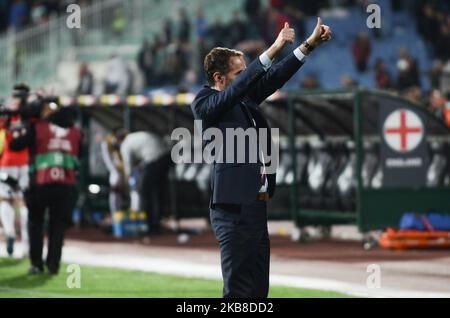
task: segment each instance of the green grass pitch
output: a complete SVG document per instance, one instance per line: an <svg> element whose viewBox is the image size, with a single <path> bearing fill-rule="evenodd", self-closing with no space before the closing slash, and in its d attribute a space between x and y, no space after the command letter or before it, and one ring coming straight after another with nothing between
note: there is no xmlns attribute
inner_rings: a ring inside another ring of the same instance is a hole
<svg viewBox="0 0 450 318"><path fill-rule="evenodd" d="M56 297L60 298L71 297L96 298L108 297L157 298L221 298L222 281L172 276L138 271L85 266L81 266L81 288L68 289L66 282L70 274L66 272L66 266L62 267L59 276L50 276L46 274L35 276L26 275L29 264L28 260L0 259L0 297L13 298L49 298ZM339 293L272 286L270 292L270 298L325 298L348 297Z"/></svg>

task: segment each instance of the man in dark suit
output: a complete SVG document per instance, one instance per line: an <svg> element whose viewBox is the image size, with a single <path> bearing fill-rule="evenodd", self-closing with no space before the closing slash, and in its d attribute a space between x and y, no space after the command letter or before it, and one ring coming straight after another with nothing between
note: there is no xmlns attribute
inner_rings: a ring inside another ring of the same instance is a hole
<svg viewBox="0 0 450 318"><path fill-rule="evenodd" d="M267 227L267 201L273 196L275 188L275 174L266 173L267 163L261 155L261 149L257 148L258 158L257 162L249 162L251 142L244 147L244 163L236 163L235 157L224 162L215 161L212 174L212 197L210 203L210 214L213 230L220 244L222 269L224 284L223 297L264 298L268 295L269 283L270 244ZM306 57L314 48L331 39L331 29L318 18L317 26L311 36L290 54L278 63L272 66L272 61L287 43L294 43L295 33L287 23L272 46L257 59L246 67L243 52L222 48L215 48L205 57L204 68L209 85L200 91L191 106L195 119L201 120L203 129L214 128L219 129L225 137L228 128L242 130L269 128L268 124L257 106L287 82L302 66ZM215 155L222 154L222 158L227 158L226 153L236 150L227 149L229 143L225 141ZM269 134L269 148L270 152L271 137Z"/></svg>

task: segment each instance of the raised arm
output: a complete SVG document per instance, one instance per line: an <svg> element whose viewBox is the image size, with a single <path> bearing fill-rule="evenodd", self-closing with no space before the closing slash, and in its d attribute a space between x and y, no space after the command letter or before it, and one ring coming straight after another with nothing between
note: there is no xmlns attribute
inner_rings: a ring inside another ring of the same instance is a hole
<svg viewBox="0 0 450 318"><path fill-rule="evenodd" d="M191 106L193 112L196 119L200 119L208 123L218 120L232 107L236 105L248 92L254 83L256 83L266 72L260 59L256 59L240 74L236 78L227 88L220 92L212 90L205 90L201 91L194 101Z"/></svg>
<svg viewBox="0 0 450 318"><path fill-rule="evenodd" d="M204 89L198 95L191 106L193 112L196 119L202 120L208 125L220 120L223 115L240 101L264 75L271 66L273 58L284 45L288 41L293 43L295 35L293 30L286 27L281 31L279 36L271 47L262 55L245 68L245 63L239 63L239 59L244 58L235 50L236 55L226 49L220 48L215 49L205 58L205 68L210 84L216 89ZM230 70L226 73L221 67L226 63L230 63ZM229 57L229 61L222 60ZM218 53L224 53L222 56Z"/></svg>
<svg viewBox="0 0 450 318"><path fill-rule="evenodd" d="M330 28L322 23L321 18L318 18L317 24L315 29L309 38L284 59L270 68L268 72L256 83L248 94L250 98L258 104L259 104L283 86L300 68L303 65L306 58L316 47L331 39L332 32ZM289 28L289 24L287 22L279 37L283 38L278 41L281 45L276 46L277 41L265 53L270 59L277 55L282 49L286 43L291 43L290 38L294 30Z"/></svg>

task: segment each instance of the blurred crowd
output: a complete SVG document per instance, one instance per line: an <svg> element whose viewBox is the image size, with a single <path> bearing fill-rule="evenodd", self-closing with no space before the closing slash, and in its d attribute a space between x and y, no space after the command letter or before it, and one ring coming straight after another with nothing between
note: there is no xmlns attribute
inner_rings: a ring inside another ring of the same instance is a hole
<svg viewBox="0 0 450 318"><path fill-rule="evenodd" d="M35 26L47 23L50 17L60 15L66 12L66 9L69 4L78 4L81 6L88 5L94 1L91 0L0 0L0 34L10 29L16 31L20 31L26 28L26 27Z"/></svg>
<svg viewBox="0 0 450 318"><path fill-rule="evenodd" d="M165 20L162 27L162 32L153 39L147 39L143 44L138 55L137 62L145 80L145 87L151 87L165 85L177 85L182 90L196 84L204 83L203 64L203 57L215 46L231 47L242 50L251 60L264 51L268 43L272 43L285 22L289 21L296 30L299 39L303 39L305 35L305 18L312 15L316 15L320 10L329 6L339 6L353 3L356 1L328 1L324 0L316 1L274 0L270 1L270 6L264 7L260 0L247 0L242 8L235 10L231 21L225 23L219 15L211 22L206 17L201 7L197 10L195 19L190 20L184 9L179 9L176 21ZM195 30L195 34L189 30ZM196 49L192 49L194 44Z"/></svg>
<svg viewBox="0 0 450 318"><path fill-rule="evenodd" d="M195 84L196 78L187 79L189 71L192 67L191 62L193 58L191 23L185 9L178 9L176 22L166 19L163 23L160 34L156 35L153 41L145 40L138 54L137 61L139 68L142 72L146 87L162 86L167 85L179 85L186 81L191 84Z"/></svg>
<svg viewBox="0 0 450 318"><path fill-rule="evenodd" d="M261 0L246 0L243 8L234 11L232 19L225 23L219 15L212 21L205 16L202 8L198 8L194 17L181 7L176 13L176 17L172 19L168 18L163 21L159 34L144 40L136 58L136 62L146 90L166 86L174 87L179 91L186 91L205 82L203 72L203 58L212 47L219 46L231 47L241 50L251 59L259 55L274 39L286 20L296 29L298 40L306 37L306 18L317 15L319 11L328 8L342 8L348 6L367 7L368 0L326 0L308 1L286 0L269 0L269 6L264 6ZM442 117L450 96L450 4L446 1L429 0L419 1L409 1L391 0L392 11L408 10L415 15L416 30L423 38L430 55L434 58L431 68L426 75L431 85L431 90L424 91L423 75L417 58L405 48L399 50L395 68L391 67L392 61L379 59L369 64L373 52L373 41L367 32L361 32L349 46L356 70L361 74L374 74L374 88L399 92L414 102L430 106L429 110ZM46 23L50 16L64 13L67 5L72 2L87 6L91 0L70 1L42 0L0 0L0 32L10 29L21 30L26 27ZM119 55L112 55L107 67L106 75L102 83L102 92L109 94L125 94L136 93L135 73ZM79 71L78 94L94 94L95 79L87 64L82 62ZM307 74L297 86L302 89L321 88L320 80L313 74ZM350 88L359 86L358 79L348 74L341 74L341 87Z"/></svg>
<svg viewBox="0 0 450 318"><path fill-rule="evenodd" d="M448 60L450 57L450 4L446 1L422 1L420 6L417 7L416 15L417 31L421 34L436 57L442 60Z"/></svg>
<svg viewBox="0 0 450 318"><path fill-rule="evenodd" d="M144 42L138 56L138 65L145 79L145 87L169 85L190 85L204 82L202 67L202 58L212 48L216 46L232 47L244 51L250 60L258 55L272 42L285 21L289 21L296 30L299 39L305 38L305 18L317 14L319 10L329 7L341 7L357 5L365 6L367 1L362 0L308 1L282 0L271 0L268 8L262 8L260 0L246 0L244 10L236 10L231 21L224 24L219 16L213 21L208 21L202 9L198 9L195 20L191 22L183 9L179 10L177 21L166 20L163 25L161 34L150 40ZM439 2L431 1L416 1L417 25L419 32L430 45L430 53L438 59L430 73L433 88L440 86L438 73L444 71L446 61L450 58L449 34L450 20L445 8ZM385 61L381 59L375 62L375 79L376 87L382 89L395 89L403 91L415 86L421 86L421 79L418 62L406 49L400 49L397 65L398 73L395 79L389 71ZM366 31L362 32L354 41L351 48L357 70L362 73L368 70L371 53L371 41ZM311 88L321 85L315 79L307 77L300 87ZM342 82L343 86L358 85L357 81L343 74ZM393 10L403 10L404 2L392 0ZM193 23L196 37L189 32ZM196 45L199 51L192 50L192 44ZM433 24L426 19L435 19Z"/></svg>
<svg viewBox="0 0 450 318"><path fill-rule="evenodd" d="M369 3L365 0L306 1L284 0L270 0L270 7L264 8L259 0L247 0L243 9L234 11L232 20L228 23L224 23L219 16L213 21L208 21L201 8L197 11L195 20L190 21L184 10L179 10L177 21L165 20L162 33L152 40L145 40L136 60L145 80L145 88L166 85L175 85L184 90L196 84L204 83L202 59L210 49L216 46L232 47L244 51L250 60L259 55L274 39L286 20L296 29L299 40L304 39L306 30L305 21L306 17L317 15L320 9L335 7L358 6L365 8ZM350 48L356 68L361 74L367 72L369 67L373 67L375 89L390 90L398 92L413 102L428 106L431 111L440 117L445 118L445 107L449 104L450 92L450 7L446 2L430 0L422 1L403 1L391 0L392 11L409 10L415 15L418 33L423 37L430 55L435 58L433 65L426 75L431 85L430 91L423 91L423 77L418 60L405 48L400 49L394 70L387 65L387 61L380 58L371 66L369 62L372 52L372 42L367 32L361 32L354 40ZM298 86L306 89L320 88L320 81L313 74L306 76ZM346 88L358 87L358 80L344 73L341 79L341 87ZM189 32L193 23L196 37ZM192 45L196 46L198 50L193 50Z"/></svg>

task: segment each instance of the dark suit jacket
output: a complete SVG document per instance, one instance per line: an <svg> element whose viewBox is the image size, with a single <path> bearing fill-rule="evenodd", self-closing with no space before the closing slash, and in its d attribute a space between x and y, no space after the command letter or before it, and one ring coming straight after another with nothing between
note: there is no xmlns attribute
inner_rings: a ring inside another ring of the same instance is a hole
<svg viewBox="0 0 450 318"><path fill-rule="evenodd" d="M258 58L252 62L224 91L220 92L206 86L199 92L191 106L192 111L196 120L202 120L203 131L209 128L219 128L225 138L226 135L225 128L241 128L245 130L254 126L252 118L256 123L256 128L270 128L258 106L269 96L284 85L299 69L303 63L299 61L295 55L292 53L266 71ZM249 163L246 159L246 163L215 163L211 174L212 196L211 204L242 204L249 203L255 200L261 187L260 163ZM268 175L269 193L272 198L275 190L275 174ZM222 147L223 158L226 158L226 147ZM244 157L249 158L247 152Z"/></svg>

